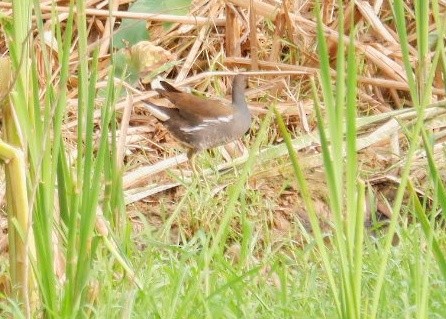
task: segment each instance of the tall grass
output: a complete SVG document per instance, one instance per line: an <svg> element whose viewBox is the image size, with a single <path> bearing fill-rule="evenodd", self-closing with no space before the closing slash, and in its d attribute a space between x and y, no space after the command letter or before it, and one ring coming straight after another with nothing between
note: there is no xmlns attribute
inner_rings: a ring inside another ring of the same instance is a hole
<svg viewBox="0 0 446 319"><path fill-rule="evenodd" d="M329 192L330 208L334 216L333 235L328 248L322 238L320 229L302 172L288 136L279 115L279 124L288 146L296 177L306 203L317 245L331 289L333 301L336 307L337 316L343 318L359 318L365 315L371 318L376 318L385 303L382 299L384 281L389 270L389 262L392 251L392 243L401 214L403 196L409 191L415 206L413 211L417 217L415 222L421 222L426 236L425 240L419 239L428 245L429 249L425 253L414 248L414 252L427 259L424 263L418 263L413 278L420 283L412 287L416 295L417 317L423 318L428 315L429 275L430 256L435 255L440 270L444 273L444 254L438 245L433 227L435 218L428 219L427 215L435 216L435 208L428 210L420 204L417 196L410 185L409 176L414 154L418 148L421 136L429 161L430 175L435 193L435 203L444 210L444 187L433 159L431 138L424 128L424 109L430 103L433 74L436 69L439 58L444 61L444 41L438 41L434 59L430 62L427 42L428 37L429 5L428 1L416 1L415 6L418 52L418 64L415 72L410 62L403 1L395 1L393 7L411 95L418 116L415 125L406 131L409 142L409 149L392 211L392 217L387 231L385 244L382 248L376 280L373 286L372 305L363 302L363 254L365 201L364 184L359 175L356 151L356 76L358 72L354 48L354 27L351 32L347 52L345 52L345 38L341 36L338 42L336 62L336 85L332 83L330 72L329 56L320 11L316 5L316 15L318 19L318 43L320 62L319 82L321 95L315 84L314 88L316 109L326 176ZM344 35L342 12L343 1L338 1L339 8L339 34ZM436 15L439 25L438 29L442 39L444 32L444 25L437 10ZM322 98L327 121L322 114L321 104L318 100L320 94ZM327 249L335 249L337 256L334 263L334 253L328 253ZM340 276L336 278L334 271L339 272ZM434 1L433 7L439 9ZM412 244L419 245L419 241Z"/></svg>
<svg viewBox="0 0 446 319"><path fill-rule="evenodd" d="M346 67L345 48L345 41L343 37L339 37L336 69L337 73L336 86L333 90L330 72L329 58L320 11L316 9L316 15L318 19L318 44L321 69L319 78L325 108L327 115L327 122L323 117L316 86L313 86L315 94L315 103L330 202L330 207L334 217L334 235L331 242L339 255L340 278L336 278L330 256L323 238L316 212L300 166L288 135L278 113L279 126L286 140L297 181L304 197L317 245L331 289L333 299L338 317L347 318L360 318L361 314L362 248L364 227L365 195L364 183L358 179L356 148L356 79L357 69L355 61L354 40L354 30L350 38L347 57L348 71ZM342 13L344 9L340 1L339 20L343 21ZM339 23L339 34L344 34L343 23Z"/></svg>
<svg viewBox="0 0 446 319"><path fill-rule="evenodd" d="M88 50L85 1L72 2L67 19L61 24L53 13L50 33L57 39L58 60L48 46L42 46L43 69L38 70L31 32L31 4L14 0L14 20L2 22L9 41L13 78L5 143L0 143L0 157L11 164L8 173L8 203L19 202L23 207L8 207L10 237L11 271L14 293L0 305L4 314L19 317L69 318L76 317L120 318L141 317L181 318L222 317L226 318L323 317L355 318L428 317L433 313L441 316L444 303L442 293L446 285L446 261L443 247L445 237L438 230L437 220L446 208L446 195L438 164L434 161L432 136L424 127L424 108L430 103L433 74L446 60L443 41L437 41L433 58L428 60L428 10L432 9L438 28L438 38L443 40L446 26L436 2L415 1L417 35L418 65L414 66L409 59L403 0L396 0L393 5L411 97L418 114L416 122L403 129L410 144L396 198L392 205L392 217L382 239L365 233L366 185L362 178L356 151L357 123L357 57L354 49L355 29L346 37L340 37L336 59L336 80L332 80L330 59L320 13L317 8L318 27L317 34L321 71L312 83L324 164L330 209L333 214L332 232L328 234L322 230L309 186L280 114L275 114L289 152L291 165L311 223L312 235L306 234L307 245L303 248L295 239L304 227L288 228L290 233L277 240L271 232L269 214L275 213L256 191L246 186L261 144L265 141L271 113L263 122L247 163L234 185L221 192L219 197L193 183L170 216L168 226L157 229L148 225L139 234L129 235L130 225L126 224L119 169L115 152L116 120L113 108L120 91L115 84L112 58L106 88L100 92L96 86L99 69L97 51ZM78 77L76 155L63 137L63 125L66 114L68 79L73 72ZM431 188L425 191L433 200L428 204L416 194L409 175L415 153L421 143L426 153ZM188 213L194 218L201 213L196 233L190 236L179 230L179 245L166 240L176 217ZM37 42L43 43L44 28L36 0ZM344 34L342 1L339 1L339 34ZM75 67L71 66L70 54L74 49L80 58ZM16 250L14 244L23 242L27 245L23 251ZM138 279L134 273L129 258L138 266ZM396 234L401 241L396 247L391 244ZM94 110L100 110L100 121L94 118ZM92 139L100 127L100 138ZM141 243L145 250L140 250L135 243ZM404 194L411 200L403 204ZM122 241L125 251L119 248Z"/></svg>
<svg viewBox="0 0 446 319"><path fill-rule="evenodd" d="M36 51L30 49L35 44L31 35L31 9L34 5L38 30L36 42L45 43L43 36L45 32L39 10L40 2L13 1L13 16L14 26L5 30L10 30L8 43L15 76L10 102L16 121L15 133L20 138L19 143L10 138L6 140L25 152L27 164L26 179L28 200L19 198L14 194L8 197L8 202L23 201L30 204L26 215L34 218L33 226L36 252L29 255L34 277L39 287L27 285L27 289L14 301L22 305L21 311L26 317L43 316L49 318L66 318L84 316L91 312L90 308L96 297L93 292L98 282L91 277L98 251L105 251L100 256L109 256L111 250L125 268L131 270L120 255L104 226L104 216L115 216L122 213L122 191L120 187L120 173L113 158L116 154L115 145L109 137L115 130L114 104L119 93L114 82L113 63L110 69L107 86L103 93L104 98L101 105L97 105L98 90L96 86L98 70L98 55L96 50L92 55L87 49L85 2L79 1L71 5L71 11L62 26L53 11L50 34L57 40L58 59L54 60L54 54L48 46L41 46L42 56L36 57ZM77 153L74 160L64 138L62 127L66 114L68 79L76 71L79 81L77 107L78 112ZM100 137L98 145L93 141L95 122L93 113L100 106ZM80 58L76 67L70 66L69 57L73 49L78 50ZM72 29L76 22L79 42L73 47L72 41L75 37ZM42 74L37 70L37 57L43 60ZM101 232L94 230L101 215ZM15 280L12 285L24 286L23 282ZM14 224L9 225L10 232L14 231ZM15 264L11 261L11 270L15 269ZM39 81L43 81L45 85L42 89ZM29 301L31 295L34 299Z"/></svg>
<svg viewBox="0 0 446 319"><path fill-rule="evenodd" d="M29 58L30 50L30 40L29 33L31 20L31 7L15 1L12 6L16 17L10 22L5 19L4 28L10 40L16 43L10 49L9 63L2 65L8 69L3 71L6 75L4 80L11 76L11 87L7 80L7 90L3 91L9 95L2 95L2 106L4 118L4 143L2 140L1 157L6 163L5 177L7 187L6 191L8 220L9 258L13 300L20 304L23 314L29 317L35 304L35 283L31 268L32 260L34 256L34 239L32 226L33 220L29 195L30 183L29 176L25 175L28 160L34 163L36 159L34 150L26 147L29 142L32 146L36 141L30 125L23 124L29 119L33 120L34 112L34 106L32 98L32 73L30 72L31 62Z"/></svg>
<svg viewBox="0 0 446 319"><path fill-rule="evenodd" d="M438 42L433 60L431 62L428 47L429 29L428 25L429 17L429 1L414 1L415 9L417 41L417 64L414 68L410 62L409 55L407 29L405 17L406 13L403 1L395 1L393 6L395 21L400 39L401 49L412 101L418 116L414 126L407 131L407 137L410 143L406 158L406 163L402 175L401 181L392 211L392 217L385 249L377 280L375 297L373 301L372 314L373 318L377 316L381 295L382 287L389 257L391 244L401 207L407 184L410 185L409 174L414 154L418 147L421 137L423 140L423 146L427 154L432 154L432 148L428 132L424 126L424 114L426 106L430 103L432 98L433 77L440 56L445 59L444 45ZM427 303L430 292L427 288L429 284L429 261L432 253L436 256L439 268L444 276L444 252L440 252L436 243L434 232L428 231L434 226L436 205L440 204L444 208L444 195L441 191L444 187L442 182L438 179L438 170L433 162L432 157L428 155L429 161L429 175L432 182L431 186L434 191L434 206L432 210L426 208L420 209L417 197L412 187L407 188L415 205L412 209L416 217L415 221L421 223L425 231L427 244L429 248L426 253L427 260L425 266L418 268L418 275L425 279L423 283L417 286L415 292L418 296L416 304L420 311L417 316L422 318L427 316ZM437 27L440 37L444 38L444 28L445 24L440 17L438 10L438 3L434 0L431 4L435 12ZM428 212L432 216L430 223L426 223Z"/></svg>

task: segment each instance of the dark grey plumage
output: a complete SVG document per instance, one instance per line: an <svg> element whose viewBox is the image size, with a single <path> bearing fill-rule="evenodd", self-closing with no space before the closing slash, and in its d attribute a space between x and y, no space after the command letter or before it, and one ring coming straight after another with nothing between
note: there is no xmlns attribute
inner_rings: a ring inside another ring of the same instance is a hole
<svg viewBox="0 0 446 319"><path fill-rule="evenodd" d="M245 100L245 92L246 80L244 75L235 75L232 87L232 104L226 104L220 101L198 97L189 93L182 92L166 82L160 81L164 90L159 89L155 90L162 96L165 97L175 105L175 108L168 108L150 103L150 105L159 111L166 114L169 118L163 123L176 139L183 143L189 148L188 157L192 157L197 152L228 143L241 137L249 130L251 123L251 116Z"/></svg>

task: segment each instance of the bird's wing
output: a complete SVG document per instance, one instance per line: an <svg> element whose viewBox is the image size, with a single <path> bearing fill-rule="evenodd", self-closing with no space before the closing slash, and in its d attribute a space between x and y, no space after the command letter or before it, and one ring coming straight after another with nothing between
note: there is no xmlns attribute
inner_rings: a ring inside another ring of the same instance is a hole
<svg viewBox="0 0 446 319"><path fill-rule="evenodd" d="M234 111L233 107L218 100L202 98L189 93L181 92L166 82L162 81L161 83L166 90L157 89L157 92L171 101L183 116L192 120L200 121L216 119L220 119L224 120L232 116Z"/></svg>

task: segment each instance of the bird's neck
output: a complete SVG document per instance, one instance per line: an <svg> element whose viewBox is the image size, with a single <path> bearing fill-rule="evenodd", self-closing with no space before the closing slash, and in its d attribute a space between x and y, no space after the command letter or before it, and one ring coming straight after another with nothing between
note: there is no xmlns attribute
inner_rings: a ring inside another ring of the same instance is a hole
<svg viewBox="0 0 446 319"><path fill-rule="evenodd" d="M235 86L233 89L234 90L232 96L232 104L236 106L239 110L247 110L247 106L245 98L245 93L243 88Z"/></svg>

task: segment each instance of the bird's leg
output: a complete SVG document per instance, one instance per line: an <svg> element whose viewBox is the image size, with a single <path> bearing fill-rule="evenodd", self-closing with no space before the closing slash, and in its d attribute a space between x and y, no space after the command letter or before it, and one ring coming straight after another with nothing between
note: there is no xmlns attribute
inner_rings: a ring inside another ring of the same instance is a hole
<svg viewBox="0 0 446 319"><path fill-rule="evenodd" d="M194 177L198 178L199 177L197 168L196 167L196 161L195 163L196 155L196 150L194 149L189 149L187 153L187 156L190 162L194 176Z"/></svg>
<svg viewBox="0 0 446 319"><path fill-rule="evenodd" d="M196 163L197 151L196 149L190 149L187 154L190 161L190 162L194 176L196 182L198 187L200 188L204 185L200 182L203 180L208 190L210 190L210 185L209 185L204 173L202 169L198 170Z"/></svg>

